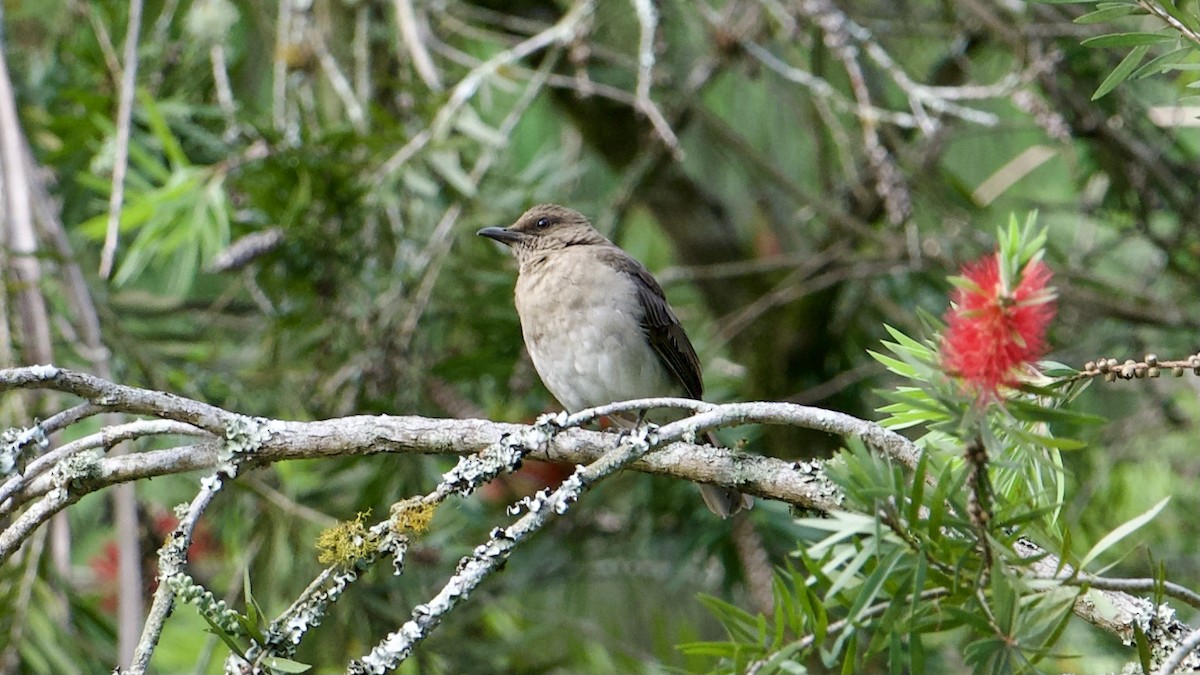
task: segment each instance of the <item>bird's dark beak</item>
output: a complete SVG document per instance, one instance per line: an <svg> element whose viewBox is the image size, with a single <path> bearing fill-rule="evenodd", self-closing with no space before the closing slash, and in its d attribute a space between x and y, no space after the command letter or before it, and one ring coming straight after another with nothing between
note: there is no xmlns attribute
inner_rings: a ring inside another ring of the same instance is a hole
<svg viewBox="0 0 1200 675"><path fill-rule="evenodd" d="M524 238L523 234L506 228L498 227L486 227L477 231L477 235L489 238L510 246L518 242Z"/></svg>

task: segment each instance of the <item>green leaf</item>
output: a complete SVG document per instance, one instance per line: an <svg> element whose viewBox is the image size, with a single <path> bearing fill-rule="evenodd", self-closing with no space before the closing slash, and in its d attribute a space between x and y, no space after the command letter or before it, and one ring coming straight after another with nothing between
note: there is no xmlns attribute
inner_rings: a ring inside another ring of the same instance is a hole
<svg viewBox="0 0 1200 675"><path fill-rule="evenodd" d="M427 199L434 199L438 194L440 188L436 181L428 177L425 172L417 168L408 165L401 173L401 180L405 188L414 192L418 196Z"/></svg>
<svg viewBox="0 0 1200 675"><path fill-rule="evenodd" d="M997 521L997 528L1016 528L1028 522L1036 521L1046 515L1055 512L1061 505L1056 503L1020 513L1010 518ZM1029 559L1023 559L1026 563Z"/></svg>
<svg viewBox="0 0 1200 675"><path fill-rule="evenodd" d="M502 147L508 142L508 138L498 130L486 124L470 106L465 106L455 121L456 129L469 137L488 145Z"/></svg>
<svg viewBox="0 0 1200 675"><path fill-rule="evenodd" d="M871 558L878 554L877 545L871 545L878 540L868 539L866 544L850 562L845 565L835 579L825 595L826 602L832 602L836 598L836 594L844 588L861 585L860 574L863 567Z"/></svg>
<svg viewBox="0 0 1200 675"><path fill-rule="evenodd" d="M759 621L761 617L754 615L739 607L715 597L701 594L698 599L722 624L732 640L737 643L761 644L764 631L760 630Z"/></svg>
<svg viewBox="0 0 1200 675"><path fill-rule="evenodd" d="M1167 52L1152 59L1139 67L1130 77L1134 79L1144 78L1174 69L1185 69L1200 68L1200 64L1188 63L1179 63L1179 60L1190 56L1194 49L1190 46L1184 46Z"/></svg>
<svg viewBox="0 0 1200 675"><path fill-rule="evenodd" d="M1152 658L1150 646L1146 636L1137 621L1132 622L1134 633L1137 652L1142 671L1147 674L1152 672Z"/></svg>
<svg viewBox="0 0 1200 675"><path fill-rule="evenodd" d="M910 666L906 672L919 673L927 672L925 666L926 663L922 637L919 632L914 631L909 633L909 652Z"/></svg>
<svg viewBox="0 0 1200 675"><path fill-rule="evenodd" d="M720 658L732 658L740 649L740 644L727 642L713 642L705 641L703 642L690 642L678 644L676 648L685 655L696 656L706 656Z"/></svg>
<svg viewBox="0 0 1200 675"><path fill-rule="evenodd" d="M841 671L843 675L855 675L859 670L857 660L858 631L850 630L845 630L839 636L838 643L835 647L835 653L840 647L842 642L846 641L845 654Z"/></svg>
<svg viewBox="0 0 1200 675"><path fill-rule="evenodd" d="M1136 32L1110 34L1086 39L1079 44L1088 47L1096 48L1119 47L1131 47L1155 45L1176 39L1172 36L1155 33Z"/></svg>
<svg viewBox="0 0 1200 675"><path fill-rule="evenodd" d="M210 617L199 611L199 615L210 625L209 632L218 636L232 652L243 659L247 659L243 649L228 632L223 629L213 621Z"/></svg>
<svg viewBox="0 0 1200 675"><path fill-rule="evenodd" d="M459 154L451 150L429 152L426 159L430 167L455 190L466 197L473 197L476 193L476 187L474 182L462 167Z"/></svg>
<svg viewBox="0 0 1200 675"><path fill-rule="evenodd" d="M1080 561L1078 567L1082 569L1115 544L1140 528L1155 517L1167 504L1170 500L1169 496L1163 499L1150 509L1121 525L1097 542Z"/></svg>
<svg viewBox="0 0 1200 675"><path fill-rule="evenodd" d="M934 353L933 349L928 345L917 341L891 326L884 323L884 328L889 334L904 351L922 360L932 360Z"/></svg>
<svg viewBox="0 0 1200 675"><path fill-rule="evenodd" d="M265 639L263 632L263 621L265 614L253 594L249 572L249 564L243 568L244 584L244 600L246 607L246 616L248 624L253 629L249 632L257 640L261 641Z"/></svg>
<svg viewBox="0 0 1200 675"><path fill-rule="evenodd" d="M920 509L923 503L926 484L925 480L929 467L929 452L921 452L912 477L912 491L909 496L906 516L908 523L916 523L920 517Z"/></svg>
<svg viewBox="0 0 1200 675"><path fill-rule="evenodd" d="M1126 80L1141 63L1149 49L1148 45L1142 45L1134 48L1102 82L1093 94L1091 101L1097 100L1113 90L1117 86Z"/></svg>
<svg viewBox="0 0 1200 675"><path fill-rule="evenodd" d="M173 169L177 170L189 167L190 163L178 139L171 130L157 103L147 90L139 88L138 93L138 101L145 113L149 127L162 146L164 152Z"/></svg>
<svg viewBox="0 0 1200 675"><path fill-rule="evenodd" d="M800 602L798 600L798 593L790 590L782 573L776 573L772 579L775 633L772 644L777 648L781 644L787 629L799 634L803 629L805 619Z"/></svg>
<svg viewBox="0 0 1200 675"><path fill-rule="evenodd" d="M966 610L955 606L947 605L943 608L949 616L957 621L961 624L973 627L977 631L983 634L988 634L993 632L992 626L987 620L977 609Z"/></svg>
<svg viewBox="0 0 1200 675"><path fill-rule="evenodd" d="M1077 17L1073 22L1077 24L1092 24L1105 22L1133 14L1146 14L1146 11L1137 5L1132 3L1128 4L1121 3L1119 4L1109 5L1102 8Z"/></svg>
<svg viewBox="0 0 1200 675"><path fill-rule="evenodd" d="M902 377L910 379L914 378L917 374L916 368L905 362L882 354L871 350L867 350L867 354L886 367L890 371Z"/></svg>
<svg viewBox="0 0 1200 675"><path fill-rule="evenodd" d="M899 562L904 552L901 548L895 548L878 564L876 568L867 578L858 590L858 594L849 611L849 616L857 621L860 613L867 609L877 596L884 583L890 578L893 570Z"/></svg>
<svg viewBox="0 0 1200 675"><path fill-rule="evenodd" d="M1012 428L1007 431L1025 442L1037 446L1042 446L1056 449L1064 451L1070 451L1082 449L1087 447L1087 443L1076 439L1055 437L1047 435L1038 434L1018 428Z"/></svg>
<svg viewBox="0 0 1200 675"><path fill-rule="evenodd" d="M1106 424L1109 420L1100 416L1058 408L1049 408L1023 400L1008 400L1005 405L1011 414L1022 421L1087 425L1095 425Z"/></svg>
<svg viewBox="0 0 1200 675"><path fill-rule="evenodd" d="M302 673L311 669L311 665L280 657L270 657L265 660L265 664L272 670L287 674Z"/></svg>
<svg viewBox="0 0 1200 675"><path fill-rule="evenodd" d="M1030 661L1035 664L1043 658L1058 642L1074 615L1073 610L1074 602L1079 593L1073 593L1065 596L1057 602L1057 607L1049 607L1053 612L1054 622L1053 626L1043 641L1041 647Z"/></svg>

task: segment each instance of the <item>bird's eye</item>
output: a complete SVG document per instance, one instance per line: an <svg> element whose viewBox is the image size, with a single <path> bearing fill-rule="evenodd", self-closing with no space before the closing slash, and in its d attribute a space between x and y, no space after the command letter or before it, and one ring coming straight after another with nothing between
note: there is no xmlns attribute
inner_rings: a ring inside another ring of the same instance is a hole
<svg viewBox="0 0 1200 675"><path fill-rule="evenodd" d="M535 224L538 229L545 229L549 227L550 221L546 218L539 218Z"/></svg>

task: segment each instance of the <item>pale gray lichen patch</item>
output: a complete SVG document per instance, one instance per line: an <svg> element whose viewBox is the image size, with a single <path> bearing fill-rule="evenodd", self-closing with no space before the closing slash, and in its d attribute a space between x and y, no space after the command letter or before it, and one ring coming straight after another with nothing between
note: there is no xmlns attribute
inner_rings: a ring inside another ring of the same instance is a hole
<svg viewBox="0 0 1200 675"><path fill-rule="evenodd" d="M501 473L516 471L526 454L547 442L555 432L544 424L527 428L512 434L506 434L497 442L475 455L464 457L460 457L455 467L443 475L441 487L447 491L467 495Z"/></svg>
<svg viewBox="0 0 1200 675"><path fill-rule="evenodd" d="M557 429L561 429L565 428L569 421L570 417L566 411L561 411L557 413L547 413L538 417L534 426L539 428L550 427Z"/></svg>
<svg viewBox="0 0 1200 675"><path fill-rule="evenodd" d="M34 445L43 450L49 445L49 440L40 424L27 428L9 428L0 433L0 475L7 475L17 470L20 464L20 456L28 446Z"/></svg>
<svg viewBox="0 0 1200 675"><path fill-rule="evenodd" d="M233 475L236 471L236 465L249 456L259 451L264 443L270 439L274 432L272 421L265 418L234 415L225 424L225 441L218 455L223 464L224 474Z"/></svg>
<svg viewBox="0 0 1200 675"><path fill-rule="evenodd" d="M36 378L44 380L48 380L56 378L61 372L59 368L50 364L42 364L29 367L29 372Z"/></svg>
<svg viewBox="0 0 1200 675"><path fill-rule="evenodd" d="M1131 619L1146 636L1146 640L1151 646L1151 662L1156 668L1173 655L1186 636L1186 632L1179 621L1175 610L1165 602L1155 605L1144 598L1136 598L1136 607ZM1186 656L1176 669L1176 672L1191 672L1200 669L1200 656L1193 651ZM1128 645L1132 645L1132 630L1130 636L1122 640Z"/></svg>
<svg viewBox="0 0 1200 675"><path fill-rule="evenodd" d="M273 435L271 420L264 418L235 415L226 423L225 430L226 440L225 444L227 451L235 453L249 453L255 451Z"/></svg>
<svg viewBox="0 0 1200 675"><path fill-rule="evenodd" d="M63 459L57 463L51 473L52 481L56 487L68 489L81 482L95 477L98 472L102 455L99 451L91 450L77 453Z"/></svg>
<svg viewBox="0 0 1200 675"><path fill-rule="evenodd" d="M845 496L842 490L828 476L825 471L825 462L818 460L809 460L805 461L798 461L793 464L793 469L808 479L811 484L819 493L820 497L839 505L844 502Z"/></svg>

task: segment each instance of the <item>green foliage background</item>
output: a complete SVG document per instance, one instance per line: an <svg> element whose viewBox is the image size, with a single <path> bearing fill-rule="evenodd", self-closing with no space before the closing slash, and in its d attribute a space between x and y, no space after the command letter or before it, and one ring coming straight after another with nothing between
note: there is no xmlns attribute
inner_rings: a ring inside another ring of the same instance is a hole
<svg viewBox="0 0 1200 675"><path fill-rule="evenodd" d="M412 2L441 87L423 77L388 1L149 0L138 40L138 85L115 275L97 277L114 159L119 57L129 2L45 0L4 3L4 48L24 132L96 301L107 355L84 350L55 255L41 256L58 364L90 370L103 355L119 382L171 391L249 414L297 420L379 412L526 421L555 406L524 355L511 295L514 265L475 229L510 222L534 202L555 201L576 207L658 273L705 362L709 400L795 400L873 417L892 378L866 354L886 338L885 323L914 335L918 311L945 312L948 273L994 246L993 232L1013 214L1039 210L1061 295L1051 357L1077 367L1090 358L1195 354L1200 327L1200 159L1194 125L1155 123L1151 110L1181 105L1193 81L1194 44L1172 57L1180 67L1123 82L1094 101L1091 96L1126 54L1079 42L1113 27L1072 21L1083 11L1068 4L661 2L651 94L680 140L677 158L635 109L639 26L631 3L600 2L572 40L499 65L459 102L451 93L480 64L561 19L572 7L552 0ZM722 631L697 597L701 592L752 608L752 552L779 566L811 531L779 504L759 504L751 538L706 513L690 486L630 473L606 482L569 517L519 551L501 575L435 634L403 673L704 672L713 662L675 645L718 638ZM1181 584L1197 579L1197 380L1092 386L1076 406L1111 420L1102 427L1057 430L1090 443L1069 455L1063 519L1076 552L1171 493L1172 505L1138 535ZM450 460L383 457L279 465L233 485L206 518L212 543L195 576L237 600L245 569L267 613L280 612L319 569L311 542L327 523L430 489ZM65 570L41 554L31 598L0 622L0 647L16 651L21 673L106 672L117 660L110 580L97 567L114 535L107 497L94 495L70 513L71 549ZM441 510L402 580L376 571L341 602L297 658L331 673L400 624L503 515L503 500L482 498ZM169 623L154 665L158 672L218 672L224 649L188 607ZM856 112L855 82L818 16L842 16L869 33L856 56L873 106L899 114L929 113L925 130L884 119L875 136ZM747 429L725 439L782 458L827 456L837 441L794 431ZM1054 666L1085 673L1128 659L1120 645L1084 625L1070 625L1075 653ZM194 477L140 484L138 494L148 523L194 493ZM212 263L233 241L278 227L282 243L238 269L215 270ZM927 646L929 672L956 672L958 657L951 641ZM21 567L0 569L0 606L16 606ZM28 352L9 300L12 360ZM1120 566L1145 572L1146 550L1137 548ZM824 89L786 79L800 71L821 79ZM229 100L219 89L220 59L227 65ZM23 424L20 409L5 409L5 424ZM148 561L161 534L146 528ZM943 113L946 100L979 114ZM407 143L413 152L400 165L389 161ZM364 114L356 121L340 80Z"/></svg>

